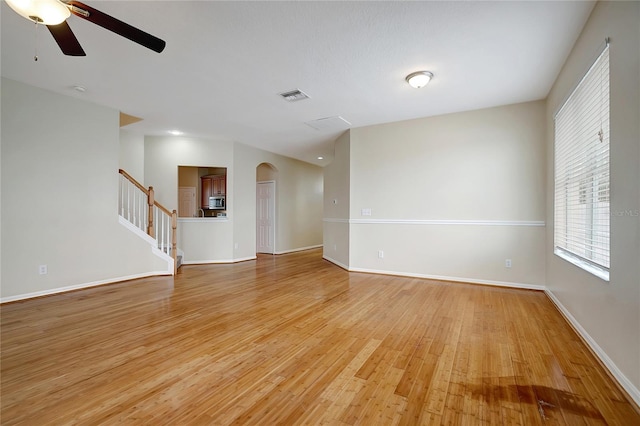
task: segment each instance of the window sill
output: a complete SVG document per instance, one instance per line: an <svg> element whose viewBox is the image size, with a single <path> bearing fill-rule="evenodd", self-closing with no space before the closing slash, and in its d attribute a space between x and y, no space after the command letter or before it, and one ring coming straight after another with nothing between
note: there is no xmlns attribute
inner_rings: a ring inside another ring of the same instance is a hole
<svg viewBox="0 0 640 426"><path fill-rule="evenodd" d="M605 268L596 266L578 257L557 248L554 250L554 254L572 264L590 273L607 282L609 282L609 270Z"/></svg>

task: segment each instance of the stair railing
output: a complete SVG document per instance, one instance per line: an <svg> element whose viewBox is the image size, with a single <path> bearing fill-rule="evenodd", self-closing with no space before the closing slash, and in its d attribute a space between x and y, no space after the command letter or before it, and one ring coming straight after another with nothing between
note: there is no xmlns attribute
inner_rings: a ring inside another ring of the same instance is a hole
<svg viewBox="0 0 640 426"><path fill-rule="evenodd" d="M119 215L157 241L157 248L172 257L174 261L174 275L177 271L177 210L170 211L155 200L153 187L145 188L124 170L119 169L120 178L119 191Z"/></svg>

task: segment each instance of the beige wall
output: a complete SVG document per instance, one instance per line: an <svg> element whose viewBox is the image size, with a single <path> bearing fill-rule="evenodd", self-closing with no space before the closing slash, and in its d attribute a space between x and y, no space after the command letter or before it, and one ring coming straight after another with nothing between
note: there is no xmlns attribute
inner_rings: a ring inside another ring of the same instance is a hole
<svg viewBox="0 0 640 426"><path fill-rule="evenodd" d="M348 161L339 159L346 154L336 145L336 161L349 163L349 269L358 270L542 288L544 284L545 154L545 138L544 101L539 101L481 110L354 129L350 132ZM341 183L326 178L325 209L339 187ZM344 229L324 233L327 241L338 238ZM505 259L512 259L512 268L505 268ZM362 215L362 209L371 209L371 216ZM338 226L328 224L325 218L325 228ZM326 242L325 252L332 247Z"/></svg>
<svg viewBox="0 0 640 426"><path fill-rule="evenodd" d="M119 134L119 168L125 171L144 186L144 136L128 130L121 128Z"/></svg>
<svg viewBox="0 0 640 426"><path fill-rule="evenodd" d="M167 263L152 254L150 245L118 223L119 115L118 111L63 96L10 80L2 79L1 115L2 163L2 233L2 282L0 297L5 300L52 293L61 290L114 281L167 271ZM48 274L39 275L38 265L48 265ZM72 125L69 117L75 117Z"/></svg>
<svg viewBox="0 0 640 426"><path fill-rule="evenodd" d="M197 207L199 207L200 199L200 179L198 175L198 168L190 166L178 166L178 183L179 187L192 187L197 189Z"/></svg>
<svg viewBox="0 0 640 426"><path fill-rule="evenodd" d="M347 131L336 140L335 147L334 160L324 168L324 194L323 257L343 267L348 269L350 240L349 235L350 187L350 131Z"/></svg>
<svg viewBox="0 0 640 426"><path fill-rule="evenodd" d="M354 129L351 134L351 218L361 217L361 208L373 208L371 218L392 219L509 220L544 220L544 140L545 134L544 101L526 103Z"/></svg>
<svg viewBox="0 0 640 426"><path fill-rule="evenodd" d="M234 144L234 164L236 176L236 190L233 202L239 220L234 223L234 238L239 247L235 250L242 255L255 254L256 246L256 197L257 167L262 163L268 163L276 168L276 221L275 252L280 253L306 248L322 246L323 188L323 168L297 160L275 154L239 143Z"/></svg>
<svg viewBox="0 0 640 426"><path fill-rule="evenodd" d="M595 8L549 94L546 114L547 128L547 241L545 249L547 260L546 283L550 293L563 308L605 362L636 400L640 404L640 301L640 65L640 2L599 2ZM605 37L610 37L610 156L611 184L611 257L610 282L605 282L565 261L553 254L553 115L596 58Z"/></svg>

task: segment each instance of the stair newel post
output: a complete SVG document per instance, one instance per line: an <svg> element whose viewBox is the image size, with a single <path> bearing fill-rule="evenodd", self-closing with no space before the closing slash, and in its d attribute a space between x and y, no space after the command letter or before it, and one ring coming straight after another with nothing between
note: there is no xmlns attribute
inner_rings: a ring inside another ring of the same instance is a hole
<svg viewBox="0 0 640 426"><path fill-rule="evenodd" d="M148 192L148 228L148 235L155 238L154 232L153 211L153 207L155 203L154 192L154 190L152 186L150 186Z"/></svg>
<svg viewBox="0 0 640 426"><path fill-rule="evenodd" d="M172 244L171 253L172 251L172 257L174 261L174 275L177 274L177 266L178 268L177 259L177 211L173 209L172 214L172 234L171 238Z"/></svg>

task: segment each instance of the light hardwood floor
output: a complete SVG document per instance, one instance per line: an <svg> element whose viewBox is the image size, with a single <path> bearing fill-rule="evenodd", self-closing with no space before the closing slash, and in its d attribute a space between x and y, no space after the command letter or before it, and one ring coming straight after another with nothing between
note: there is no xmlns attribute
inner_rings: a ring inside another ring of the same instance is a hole
<svg viewBox="0 0 640 426"><path fill-rule="evenodd" d="M230 265L184 266L179 276L143 279L3 305L1 311L1 420L3 425L100 424L190 425L195 424L328 424L332 425L541 424L586 424L639 425L640 417L563 318L542 292L347 272L321 259L320 249L279 256L259 256L259 260Z"/></svg>

